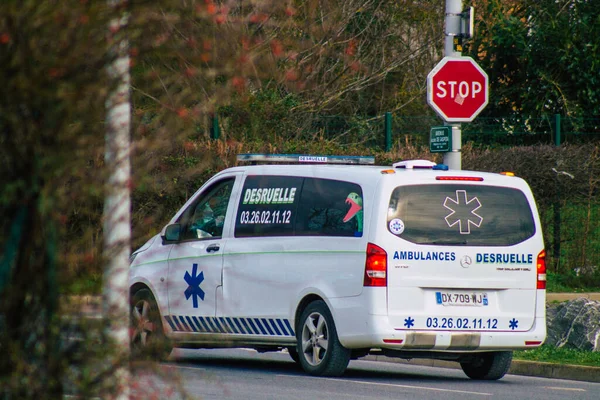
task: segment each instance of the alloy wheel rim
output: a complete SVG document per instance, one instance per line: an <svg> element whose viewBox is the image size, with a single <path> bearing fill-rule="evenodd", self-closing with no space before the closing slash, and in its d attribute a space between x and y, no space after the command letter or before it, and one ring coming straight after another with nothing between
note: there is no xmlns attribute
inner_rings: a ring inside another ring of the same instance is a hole
<svg viewBox="0 0 600 400"><path fill-rule="evenodd" d="M155 326L151 318L150 313L151 306L149 302L145 300L139 300L134 306L132 310L132 326L133 330L132 335L132 342L139 345L141 347L146 347L155 329Z"/></svg>
<svg viewBox="0 0 600 400"><path fill-rule="evenodd" d="M306 362L312 366L319 366L327 354L328 344L328 330L327 323L323 315L316 312L309 315L304 322L302 333L302 349Z"/></svg>

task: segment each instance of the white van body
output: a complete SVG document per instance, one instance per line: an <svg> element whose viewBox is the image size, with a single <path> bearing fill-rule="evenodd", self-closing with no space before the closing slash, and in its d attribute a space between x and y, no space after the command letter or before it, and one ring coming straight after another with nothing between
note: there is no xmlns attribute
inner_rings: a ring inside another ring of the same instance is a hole
<svg viewBox="0 0 600 400"><path fill-rule="evenodd" d="M393 167L345 165L255 165L230 168L215 175L193 195L164 229L133 254L130 275L133 327L143 345L163 335L176 347L250 347L263 351L287 349L306 371L315 375L341 375L351 359L371 353L404 358L429 358L459 361L467 375L475 379L499 379L509 370L512 350L539 347L546 338L544 242L536 205L528 184L520 178L492 173L433 169L431 163L418 161ZM201 207L204 213L222 214L217 231L191 229L191 220ZM219 211L206 211L214 193L229 193ZM156 309L156 322L147 325L152 309Z"/></svg>

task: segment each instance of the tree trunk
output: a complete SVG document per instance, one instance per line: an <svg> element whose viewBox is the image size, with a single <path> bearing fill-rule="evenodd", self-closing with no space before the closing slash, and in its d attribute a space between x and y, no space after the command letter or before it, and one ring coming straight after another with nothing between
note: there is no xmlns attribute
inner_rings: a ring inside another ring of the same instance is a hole
<svg viewBox="0 0 600 400"><path fill-rule="evenodd" d="M124 400L129 399L130 370L128 365L129 357L129 312L128 269L130 250L131 229L130 224L130 123L131 117L128 43L124 32L127 25L126 0L108 1L113 6L118 16L109 24L109 61L107 67L110 85L110 89L106 103L106 136L105 159L108 176L104 209L104 249L103 254L106 264L103 279L103 311L106 323L107 336L116 350L114 354L109 354L107 362L113 372L112 378L104 398Z"/></svg>

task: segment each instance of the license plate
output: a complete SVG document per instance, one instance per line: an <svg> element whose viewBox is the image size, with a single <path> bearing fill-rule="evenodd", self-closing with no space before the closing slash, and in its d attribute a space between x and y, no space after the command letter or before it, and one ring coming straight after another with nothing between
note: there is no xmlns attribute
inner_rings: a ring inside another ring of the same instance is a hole
<svg viewBox="0 0 600 400"><path fill-rule="evenodd" d="M447 306L488 306L488 298L487 293L479 292L459 292L455 291L447 292L440 292L435 292L436 298L436 303L440 305Z"/></svg>

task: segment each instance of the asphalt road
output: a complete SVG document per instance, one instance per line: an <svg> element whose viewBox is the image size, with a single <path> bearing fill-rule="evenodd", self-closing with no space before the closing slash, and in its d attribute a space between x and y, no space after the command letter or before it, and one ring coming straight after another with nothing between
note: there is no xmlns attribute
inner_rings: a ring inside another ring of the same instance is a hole
<svg viewBox="0 0 600 400"><path fill-rule="evenodd" d="M352 361L343 377L335 378L321 378L308 376L284 353L272 353L260 354L252 350L237 349L233 350L191 350L175 349L168 362L163 363L156 369L146 373L136 372L135 390L142 399L154 394L158 398L183 398L172 382L178 381L190 397L196 399L230 399L259 400L317 399L321 400L354 399L424 399L439 400L492 399L530 400L600 399L600 383L506 375L502 380L491 382L474 381L467 378L461 370L359 360Z"/></svg>

